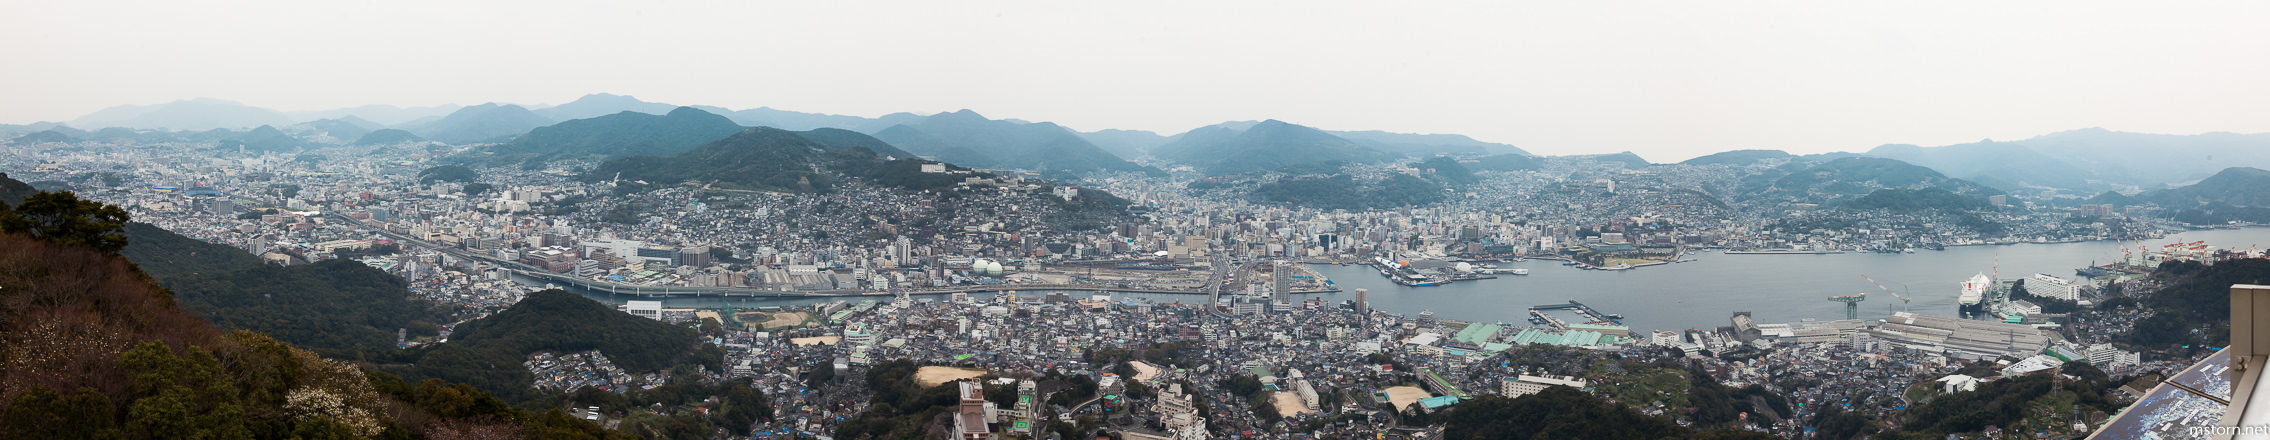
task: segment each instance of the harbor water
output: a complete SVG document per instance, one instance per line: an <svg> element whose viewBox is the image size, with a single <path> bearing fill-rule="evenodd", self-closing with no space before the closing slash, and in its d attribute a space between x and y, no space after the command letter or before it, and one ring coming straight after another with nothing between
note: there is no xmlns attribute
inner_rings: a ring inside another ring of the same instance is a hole
<svg viewBox="0 0 2270 440"><path fill-rule="evenodd" d="M1918 313L1954 316L1959 283L1977 273L1998 274L2007 281L2040 273L2074 280L2076 268L2121 259L2121 245L2111 241L2074 243L1951 247L1943 251L1920 250L1911 254L1860 253L1795 255L1732 255L1710 252L1689 255L1692 261L1617 271L1582 270L1549 260L1497 263L1500 268L1529 268L1529 275L1501 275L1498 279L1463 281L1438 286L1404 287L1380 276L1377 270L1365 265L1309 265L1311 269L1334 281L1341 292L1300 295L1319 296L1332 303L1353 299L1353 289L1367 288L1373 309L1412 316L1430 309L1438 318L1526 325L1528 307L1579 301L1604 313L1620 314L1634 330L1670 330L1726 326L1733 311L1749 311L1761 323L1844 319L1846 306L1825 297L1869 293L1858 309L1861 319L1878 319L1905 308ZM2190 231L2143 243L2150 250L2167 243L2199 241L2224 249L2270 245L2270 228ZM725 302L737 307L794 306L833 301L872 299L888 302L890 297L752 298L679 297L664 299L665 307L716 307ZM1150 298L1159 302L1195 302L1202 295L1122 294L1118 298ZM1866 275L1911 298L1905 304L1871 284L1860 276ZM613 303L647 298L582 292L593 299ZM976 298L989 298L992 294L971 294Z"/></svg>

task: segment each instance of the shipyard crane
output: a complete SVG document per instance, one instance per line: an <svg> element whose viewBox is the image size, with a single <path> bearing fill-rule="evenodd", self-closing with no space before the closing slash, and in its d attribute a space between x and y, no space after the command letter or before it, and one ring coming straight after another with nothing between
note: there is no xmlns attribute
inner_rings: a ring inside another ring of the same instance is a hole
<svg viewBox="0 0 2270 440"><path fill-rule="evenodd" d="M1827 297L1828 301L1845 303L1848 320L1857 320L1857 304L1865 300L1866 293L1862 292L1854 295L1836 296Z"/></svg>
<svg viewBox="0 0 2270 440"><path fill-rule="evenodd" d="M1900 311L1908 311L1908 304L1911 299L1907 296L1896 293L1890 290L1875 280L1863 274L1862 277L1887 293L1902 301L1900 305ZM1903 290L1908 287L1903 283Z"/></svg>

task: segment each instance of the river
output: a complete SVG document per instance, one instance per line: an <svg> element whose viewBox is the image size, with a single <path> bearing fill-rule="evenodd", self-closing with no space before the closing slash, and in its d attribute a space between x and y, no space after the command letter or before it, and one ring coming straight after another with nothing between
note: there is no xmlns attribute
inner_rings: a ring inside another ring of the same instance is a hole
<svg viewBox="0 0 2270 440"><path fill-rule="evenodd" d="M1750 311L1760 323L1791 322L1805 318L1844 319L1844 304L1825 300L1827 296L1869 293L1859 309L1861 318L1882 318L1903 305L1860 277L1865 274L1895 290L1906 289L1912 300L1904 306L1915 312L1953 316L1960 283L1977 273L1994 274L1999 259L1999 272L2004 280L2042 273L2072 279L2077 267L2120 259L2120 245L2110 241L2074 243L1952 247L1944 251L1920 250L1915 254L1729 255L1713 252L1690 255L1693 261L1618 271L1587 271L1544 260L1498 264L1504 268L1529 268L1531 274L1426 287L1405 287L1391 283L1367 266L1310 265L1313 270L1335 281L1343 292L1320 294L1333 303L1354 298L1354 288L1368 288L1371 305L1377 310L1412 315L1431 309L1438 318L1525 325L1529 306L1563 303L1573 298L1605 313L1619 313L1634 330L1708 328L1728 324L1732 311ZM2241 248L2270 243L2270 228L2191 231L2144 243L2149 248L2172 242L2202 241L2220 248ZM803 305L846 298L733 298L726 300L738 307ZM665 299L667 307L714 307L721 303L718 297ZM1124 298L1139 297L1190 302L1196 295L1120 295ZM583 292L594 299L614 303L642 298ZM888 297L863 297L887 301Z"/></svg>

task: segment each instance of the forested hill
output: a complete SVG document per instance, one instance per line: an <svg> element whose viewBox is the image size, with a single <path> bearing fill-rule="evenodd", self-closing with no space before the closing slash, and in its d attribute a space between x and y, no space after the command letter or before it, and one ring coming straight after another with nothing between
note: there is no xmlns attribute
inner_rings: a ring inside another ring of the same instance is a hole
<svg viewBox="0 0 2270 440"><path fill-rule="evenodd" d="M0 439L126 438L131 439L224 438L250 439L453 438L457 437L603 439L634 438L558 412L534 413L518 410L476 389L435 380L413 385L385 373L366 373L351 363L331 360L252 331L223 332L200 320L127 260L91 247L57 244L69 239L56 224L34 223L26 229L0 230L0 342L9 354L0 366ZM89 211L42 212L87 221ZM47 239L36 239L25 231L34 229Z"/></svg>
<svg viewBox="0 0 2270 440"><path fill-rule="evenodd" d="M5 173L0 173L0 209L20 204L25 197L35 193L36 189L25 183L8 177Z"/></svg>
<svg viewBox="0 0 2270 440"><path fill-rule="evenodd" d="M593 157L613 159L637 155L662 156L676 154L731 135L745 129L725 117L689 107L680 107L663 115L626 111L604 116L572 120L534 129L506 143L491 146L473 154L468 158L494 164L504 164L572 158Z"/></svg>
<svg viewBox="0 0 2270 440"><path fill-rule="evenodd" d="M449 342L416 355L415 367L404 372L409 376L441 378L455 382L466 382L514 400L533 396L532 377L522 365L532 353L540 351L569 352L597 350L618 366L635 373L654 373L667 368L699 366L713 372L722 371L723 351L685 327L630 315L582 296L558 290L536 292L501 312L457 326Z"/></svg>
<svg viewBox="0 0 2270 440"><path fill-rule="evenodd" d="M125 226L129 242L122 254L173 292L181 305L223 328L254 330L330 357L360 359L388 356L396 350L397 332L406 329L411 336L433 336L446 313L414 295L400 278L352 260L330 260L299 266L263 265L257 257L237 248L198 241L147 224L130 223Z"/></svg>
<svg viewBox="0 0 2270 440"><path fill-rule="evenodd" d="M259 258L243 250L188 238L146 223L132 222L126 224L124 230L130 240L122 255L139 266L141 270L162 281L174 277L206 272L220 272L240 270L260 264Z"/></svg>
<svg viewBox="0 0 2270 440"><path fill-rule="evenodd" d="M730 189L800 192L824 192L832 190L838 175L869 179L880 185L920 189L936 189L950 186L959 181L960 175L920 172L920 165L931 161L910 157L894 149L897 159L885 159L867 145L882 143L873 138L842 130L829 129L795 132L758 126L674 156L635 156L606 162L581 177L585 181L613 180L661 185L688 183ZM836 172L827 173L814 168Z"/></svg>

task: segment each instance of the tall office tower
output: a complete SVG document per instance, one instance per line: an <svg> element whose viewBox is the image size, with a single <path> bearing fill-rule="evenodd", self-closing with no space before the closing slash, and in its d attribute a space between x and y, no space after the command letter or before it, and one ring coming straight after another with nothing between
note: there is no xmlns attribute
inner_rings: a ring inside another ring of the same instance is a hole
<svg viewBox="0 0 2270 440"><path fill-rule="evenodd" d="M1355 291L1356 294L1354 307L1355 311L1358 315L1368 315L1369 310L1368 305L1368 289L1358 287Z"/></svg>
<svg viewBox="0 0 2270 440"><path fill-rule="evenodd" d="M1274 261L1273 280L1273 299L1276 304L1290 304L1291 282L1292 262L1283 260Z"/></svg>

